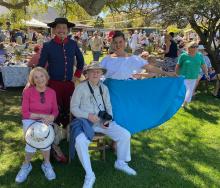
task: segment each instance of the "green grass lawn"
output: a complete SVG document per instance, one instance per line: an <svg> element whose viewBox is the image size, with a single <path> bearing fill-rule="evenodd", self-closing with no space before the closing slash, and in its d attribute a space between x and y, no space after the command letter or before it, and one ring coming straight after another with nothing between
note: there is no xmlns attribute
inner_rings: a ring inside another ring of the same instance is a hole
<svg viewBox="0 0 220 188"><path fill-rule="evenodd" d="M113 164L114 164L115 156L113 152L107 151L106 162L100 161L96 155L92 154L92 165L97 178L94 188L145 188L149 187L156 188L177 188L181 187L186 188L196 187L201 188L220 188L220 100L212 97L211 94L206 94L201 86L195 99L186 110L182 109L170 120L161 126L132 136L132 159L131 166L137 170L138 175L135 177L128 176L114 169ZM42 161L42 157L39 152L35 156L32 162L33 169L25 184L17 185L14 180L17 173L24 158L24 143L21 125L21 120L20 109L22 88L12 88L4 92L0 92L0 188L18 188L78 188L82 187L84 176L84 171L76 157L71 164L64 165L53 162L54 168L58 178L52 182L48 182L41 171L40 166ZM67 154L67 144L64 140L62 147Z"/></svg>

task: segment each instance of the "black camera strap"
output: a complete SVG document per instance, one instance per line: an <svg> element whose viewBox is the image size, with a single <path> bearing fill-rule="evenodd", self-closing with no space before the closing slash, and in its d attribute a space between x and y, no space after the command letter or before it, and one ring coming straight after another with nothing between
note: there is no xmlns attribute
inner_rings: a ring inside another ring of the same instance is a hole
<svg viewBox="0 0 220 188"><path fill-rule="evenodd" d="M94 98L97 105L99 109L100 110L101 110L97 101L94 94L94 91L89 83L89 80L88 83L87 81L88 85L90 91L93 96L93 98ZM105 111L107 111L103 96L103 92L100 84L99 89L102 99Z"/></svg>

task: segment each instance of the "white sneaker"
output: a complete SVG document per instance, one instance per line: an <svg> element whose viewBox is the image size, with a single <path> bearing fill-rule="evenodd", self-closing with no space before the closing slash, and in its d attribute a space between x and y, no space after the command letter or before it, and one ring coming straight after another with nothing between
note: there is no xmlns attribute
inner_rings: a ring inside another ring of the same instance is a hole
<svg viewBox="0 0 220 188"><path fill-rule="evenodd" d="M120 162L120 163L116 161L114 165L114 167L118 170L122 171L129 175L135 175L133 176L137 175L136 171L130 167L128 165L126 162Z"/></svg>
<svg viewBox="0 0 220 188"><path fill-rule="evenodd" d="M21 168L16 177L15 180L17 183L21 183L25 181L27 178L32 169L32 165L29 163L30 164L25 164L21 166Z"/></svg>
<svg viewBox="0 0 220 188"><path fill-rule="evenodd" d="M95 178L96 179L95 175L91 175L93 176L85 176L83 187L84 188L92 188L95 182Z"/></svg>
<svg viewBox="0 0 220 188"><path fill-rule="evenodd" d="M44 172L45 176L48 180L51 180L56 179L56 175L50 163L46 164L44 162L41 166L42 171Z"/></svg>

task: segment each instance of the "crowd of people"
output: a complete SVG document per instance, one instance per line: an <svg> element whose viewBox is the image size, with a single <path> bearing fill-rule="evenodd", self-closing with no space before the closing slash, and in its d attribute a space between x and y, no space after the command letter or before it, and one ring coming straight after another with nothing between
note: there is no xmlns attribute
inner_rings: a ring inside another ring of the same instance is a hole
<svg viewBox="0 0 220 188"><path fill-rule="evenodd" d="M86 173L83 188L89 188L93 187L96 177L91 165L88 149L95 132L99 132L108 136L115 141L117 158L114 165L115 169L120 170L129 175L137 175L136 171L127 164L131 159L130 144L131 134L121 125L114 121L108 88L101 81L103 77L120 80L150 78L160 76L165 76L174 77L179 75L185 77L184 83L186 87L186 93L183 105L185 107L190 102L196 87L201 79L215 79L215 74L207 54L203 45L198 45L198 41L191 41L187 42L180 36L174 36L174 33L164 33L160 36L154 33L148 36L145 32L136 32L126 37L122 31L113 31L101 37L97 31L90 37L86 31L77 33L75 36L69 35L69 30L76 25L70 22L65 18L56 18L54 22L47 24L52 30L54 37L41 37L31 30L27 35L30 40L39 42L34 48L34 55L28 61L28 66L32 67L29 77L29 81L23 92L22 103L22 121L25 138L27 143L25 147L25 160L15 179L16 183L21 183L25 181L32 169L31 163L31 159L37 148L41 150L44 158L44 161L41 167L47 179L52 180L57 177L50 162L50 150L53 150L53 154L56 159L61 162L67 162L67 158L63 153L58 143L52 143L53 138L52 131L47 131L51 129L53 122L66 128L70 123L71 135L72 133L71 147L75 148L78 157ZM153 57L143 48L152 44L154 44L154 48L158 49L159 53L164 55L164 59L162 62ZM83 54L87 53L88 46L90 47L93 57L93 61L90 65L85 66ZM25 43L25 38L22 33L17 32L10 38L21 45ZM102 52L106 47L108 55L98 62ZM76 86L75 84L83 74L86 80ZM69 122L69 115L70 113L75 117L72 122ZM46 132L48 136L44 137L41 135ZM36 124L39 120L42 125ZM126 49L131 48L131 53Z"/></svg>

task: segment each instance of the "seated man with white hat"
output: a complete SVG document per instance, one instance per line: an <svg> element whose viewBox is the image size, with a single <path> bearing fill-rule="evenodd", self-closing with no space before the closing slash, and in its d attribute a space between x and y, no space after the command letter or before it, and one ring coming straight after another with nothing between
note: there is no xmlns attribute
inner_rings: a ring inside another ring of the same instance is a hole
<svg viewBox="0 0 220 188"><path fill-rule="evenodd" d="M129 132L114 121L112 115L112 107L110 101L110 97L108 89L100 80L101 76L106 73L106 69L101 67L98 62L93 62L92 64L88 65L84 72L86 74L87 80L77 86L73 94L70 107L72 114L76 117L71 124L71 137L74 142L73 147L75 146L79 159L86 173L83 188L92 188L95 181L95 175L92 169L90 159L88 148L94 134L94 132L102 133L108 136L116 142L117 150L117 159L115 162L114 167L119 170L123 171L129 175L136 175L136 171L128 166L127 162L131 160L130 149L130 140L131 136Z"/></svg>

